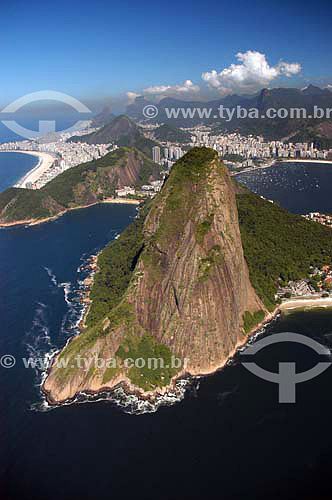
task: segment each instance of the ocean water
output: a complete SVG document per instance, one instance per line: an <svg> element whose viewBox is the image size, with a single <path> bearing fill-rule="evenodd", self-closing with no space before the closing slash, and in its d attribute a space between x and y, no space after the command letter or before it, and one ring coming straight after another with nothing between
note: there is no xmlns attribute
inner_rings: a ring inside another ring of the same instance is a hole
<svg viewBox="0 0 332 500"><path fill-rule="evenodd" d="M34 156L20 153L10 153L0 152L0 192L1 192L17 183L26 173L35 167L38 163L38 158Z"/></svg>
<svg viewBox="0 0 332 500"><path fill-rule="evenodd" d="M81 113L66 111L61 111L53 109L45 110L40 109L38 113L29 111L27 109L25 113L18 112L14 114L10 113L3 114L0 110L0 144L5 142L26 140L26 138L19 135L7 127L2 121L5 120L14 121L29 131L39 131L40 127L40 121L50 121L54 122L55 131L61 131L73 126L80 120L91 120L93 116L89 113Z"/></svg>
<svg viewBox="0 0 332 500"><path fill-rule="evenodd" d="M330 472L332 464L332 438L330 430L332 415L331 368L315 379L297 386L296 404L278 404L278 386L263 380L248 372L241 363L243 354L239 353L229 365L214 375L191 381L180 402L159 407L157 412L129 412L122 399L64 406L46 411L40 391L40 372L23 367L22 357L42 356L62 346L73 333L81 312L79 292L86 273L85 266L88 258L116 236L136 214L135 206L105 204L71 212L56 220L39 226L0 229L0 353L14 355L18 360L12 369L0 368L0 498L6 500L31 498L35 500L110 499L158 499L162 500L292 498L330 498ZM312 312L298 312L276 319L262 334L269 335L290 331L307 335L332 348L332 314L329 309ZM279 361L296 362L297 371L305 371L319 361L316 353L301 345L277 344L261 351L255 361L265 369L277 372Z"/></svg>
<svg viewBox="0 0 332 500"><path fill-rule="evenodd" d="M0 192L12 186L30 170L36 166L38 162L38 158L34 156L29 156L25 154L15 153L4 153L0 151ZM84 119L91 119L91 116L87 115L81 116L77 113L71 117L63 114L56 113L42 114L37 117L15 117L7 115L3 117L0 111L1 119L13 120L15 118L19 124L29 130L35 131L39 129L39 120L54 120L56 130L60 131L72 126L79 120ZM25 139L9 129L0 121L0 144L11 141L20 141Z"/></svg>
<svg viewBox="0 0 332 500"><path fill-rule="evenodd" d="M280 203L280 205L294 213L301 214L306 214L310 212L317 211L324 213L332 213L332 198L331 194L332 178L332 164L286 163L278 163L270 167L240 174L234 177L237 181L243 184L251 190L267 198Z"/></svg>

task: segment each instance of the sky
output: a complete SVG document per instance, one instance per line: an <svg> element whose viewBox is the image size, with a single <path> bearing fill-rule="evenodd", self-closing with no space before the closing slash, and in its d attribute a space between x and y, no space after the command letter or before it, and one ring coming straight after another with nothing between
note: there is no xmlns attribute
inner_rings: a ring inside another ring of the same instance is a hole
<svg viewBox="0 0 332 500"><path fill-rule="evenodd" d="M262 87L289 86L304 86L308 81L323 86L332 83L331 52L331 25L332 3L327 1L269 0L241 0L230 2L209 0L201 1L117 1L109 0L44 2L39 1L1 0L0 52L1 56L0 105L7 105L13 100L32 92L47 90L63 92L93 105L107 102L110 98L124 102L142 94L157 99L166 95L188 98L203 98L234 93L251 93Z"/></svg>

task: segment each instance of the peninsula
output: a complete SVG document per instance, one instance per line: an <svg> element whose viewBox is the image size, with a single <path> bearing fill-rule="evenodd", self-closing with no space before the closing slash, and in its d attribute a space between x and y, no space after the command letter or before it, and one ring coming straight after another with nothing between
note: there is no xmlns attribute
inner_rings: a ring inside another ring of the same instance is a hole
<svg viewBox="0 0 332 500"><path fill-rule="evenodd" d="M67 211L76 208L83 207L110 200L121 202L121 198L116 198L117 191L126 188L139 188L152 181L162 180L161 167L155 163L143 153L132 147L123 147L115 150L98 159L70 168L49 182L42 189L10 188L0 194L0 226L37 223L61 215Z"/></svg>

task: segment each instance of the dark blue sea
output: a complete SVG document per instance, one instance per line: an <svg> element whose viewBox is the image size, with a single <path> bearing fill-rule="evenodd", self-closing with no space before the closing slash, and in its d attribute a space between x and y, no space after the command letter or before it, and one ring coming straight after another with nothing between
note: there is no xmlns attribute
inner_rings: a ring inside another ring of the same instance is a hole
<svg viewBox="0 0 332 500"><path fill-rule="evenodd" d="M12 186L18 182L25 174L36 166L38 162L38 158L34 156L21 153L12 152L8 153L4 152L0 152L0 192Z"/></svg>
<svg viewBox="0 0 332 500"><path fill-rule="evenodd" d="M15 184L30 170L36 166L38 162L38 158L34 156L30 156L20 153L5 153L0 151L0 192ZM56 130L60 131L72 126L80 119L90 119L92 116L80 116L77 114L69 118L63 114L55 114L50 112L47 114L41 114L38 118L29 116L29 118L20 116L16 118L18 124L32 131L38 131L39 127L39 120L54 120ZM0 114L0 144L11 141L20 141L25 139L18 135L6 127L1 121L3 119L12 120L14 116Z"/></svg>
<svg viewBox="0 0 332 500"><path fill-rule="evenodd" d="M268 199L275 201L285 208L294 213L301 214L317 211L324 213L332 213L332 198L331 194L332 180L332 164L308 163L281 163L279 162L268 168L251 171L234 176L237 181L243 184L251 190L263 196Z"/></svg>
<svg viewBox="0 0 332 500"><path fill-rule="evenodd" d="M39 387L41 373L24 367L22 357L43 355L61 347L73 333L81 312L79 292L87 272L85 268L88 258L116 236L137 215L135 206L106 204L71 212L54 221L37 226L0 229L0 355L9 354L17 358L14 368L0 368L0 421L1 455L0 466L1 482L0 499L66 500L119 499L157 500L268 499L307 499L331 498L330 476L332 464L332 435L330 431L332 416L331 368L309 382L298 384L296 391L296 404L278 404L278 386L254 376L241 363L241 353L218 374L192 381L180 402L138 414L125 407L123 401L105 401L65 406L46 411ZM277 319L265 330L264 336L290 331L307 335L330 348L332 344L332 312L328 309L312 312L297 312ZM297 370L304 371L318 363L318 355L310 349L301 345L287 343L267 347L254 360L263 368L276 372L280 361L296 362Z"/></svg>

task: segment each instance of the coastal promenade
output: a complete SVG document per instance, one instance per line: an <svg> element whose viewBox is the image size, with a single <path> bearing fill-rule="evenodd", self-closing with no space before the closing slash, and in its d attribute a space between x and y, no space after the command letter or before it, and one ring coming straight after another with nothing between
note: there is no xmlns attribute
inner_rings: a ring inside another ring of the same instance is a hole
<svg viewBox="0 0 332 500"><path fill-rule="evenodd" d="M18 153L27 154L31 156L35 156L39 159L38 164L20 179L13 187L25 188L27 183L34 183L52 166L54 162L54 158L51 154L43 152L32 151L20 150L3 150L0 152L13 153Z"/></svg>
<svg viewBox="0 0 332 500"><path fill-rule="evenodd" d="M276 162L289 163L309 163L328 164L332 164L332 160L316 159L309 159L311 158L302 159L296 158L298 159L280 159L282 160L276 159Z"/></svg>

